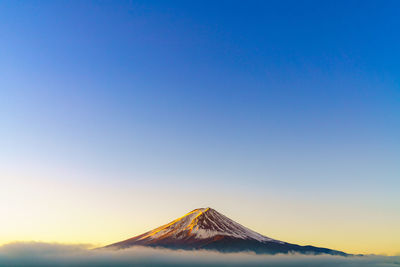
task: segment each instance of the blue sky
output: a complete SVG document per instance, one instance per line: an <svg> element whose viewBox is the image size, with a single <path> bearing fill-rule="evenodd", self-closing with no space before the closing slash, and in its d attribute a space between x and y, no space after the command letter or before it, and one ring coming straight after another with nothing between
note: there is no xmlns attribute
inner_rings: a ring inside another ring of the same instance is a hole
<svg viewBox="0 0 400 267"><path fill-rule="evenodd" d="M69 182L88 187L86 192L73 197L80 199L97 186L117 187L113 194L104 192L103 196L118 198L118 188L142 192L140 199L132 198L129 206L118 215L144 204L149 213L156 213L160 202L171 202L177 215L203 204L245 217L241 212L248 209L246 216L264 206L268 195L277 202L304 201L305 206L318 202L328 205L338 205L336 216L346 207L371 209L370 216L383 216L380 224L400 222L398 189L400 185L400 86L400 38L397 31L400 25L397 11L400 7L396 1L335 1L323 3L319 1L142 1L5 1L0 4L0 123L0 158L6 185L17 177L22 184L31 178L46 189L50 181ZM188 201L184 203L171 195L183 194ZM396 232L396 242L400 242L400 232ZM22 210L27 204L23 202L19 206ZM235 199L238 193L244 201Z"/></svg>

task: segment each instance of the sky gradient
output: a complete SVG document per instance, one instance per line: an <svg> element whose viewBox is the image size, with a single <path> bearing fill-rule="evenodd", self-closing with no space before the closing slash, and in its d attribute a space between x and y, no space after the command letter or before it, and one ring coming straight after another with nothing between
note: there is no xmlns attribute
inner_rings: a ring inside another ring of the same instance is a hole
<svg viewBox="0 0 400 267"><path fill-rule="evenodd" d="M209 206L248 227L269 237L303 245L310 244L355 253L400 254L400 72L399 1L333 1L326 3L319 1L159 1L2 1L0 6L0 212L4 217L0 223L0 243L32 240L50 242L109 244L147 231L197 208Z"/></svg>

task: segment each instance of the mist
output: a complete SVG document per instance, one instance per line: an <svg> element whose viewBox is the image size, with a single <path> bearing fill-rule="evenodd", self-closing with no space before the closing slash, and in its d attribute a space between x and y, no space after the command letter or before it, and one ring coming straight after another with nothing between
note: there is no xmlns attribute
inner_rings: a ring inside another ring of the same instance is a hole
<svg viewBox="0 0 400 267"><path fill-rule="evenodd" d="M117 267L134 266L245 266L280 266L285 267L294 266L301 267L324 266L331 267L335 266L352 267L356 266L377 267L400 267L400 257L376 256L354 256L348 257L325 255L320 255L316 256L295 254L291 255L256 255L252 253L223 253L208 251L187 251L137 247L124 250L115 251L92 249L92 246L88 244L75 245L40 243L36 242L22 243L9 243L0 247L0 266L38 266L113 266Z"/></svg>

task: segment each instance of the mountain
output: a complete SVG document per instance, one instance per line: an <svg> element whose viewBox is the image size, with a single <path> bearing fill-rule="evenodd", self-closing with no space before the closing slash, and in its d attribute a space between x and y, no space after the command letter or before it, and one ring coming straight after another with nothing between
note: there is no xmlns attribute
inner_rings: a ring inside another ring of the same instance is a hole
<svg viewBox="0 0 400 267"><path fill-rule="evenodd" d="M132 246L139 246L160 247L174 249L181 249L192 250L197 249L216 250L222 252L230 252L251 251L260 254L293 253L320 254L347 255L346 253L330 249L311 246L303 246L292 244L267 237L249 229L232 220L211 208L196 209L177 219L167 224L138 236L116 243L106 246L105 248L121 249L128 248Z"/></svg>

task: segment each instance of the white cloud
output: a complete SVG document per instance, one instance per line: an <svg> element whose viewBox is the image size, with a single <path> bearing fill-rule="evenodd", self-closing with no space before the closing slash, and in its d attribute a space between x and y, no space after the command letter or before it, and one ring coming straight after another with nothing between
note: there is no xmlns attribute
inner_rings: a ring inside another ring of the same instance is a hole
<svg viewBox="0 0 400 267"><path fill-rule="evenodd" d="M371 256L353 257L347 257L324 255L315 256L299 255L257 255L250 253L233 253L229 254L207 251L175 251L164 249L160 249L137 247L129 249L117 251L103 250L96 250L90 249L90 245L72 245L41 243L32 242L30 243L12 243L0 247L0 266L12 266L19 267L28 266L32 267L61 266L113 266L117 267L134 266L189 266L193 267L200 266L263 266L286 267L335 267L339 266L344 267L400 267L400 257Z"/></svg>

